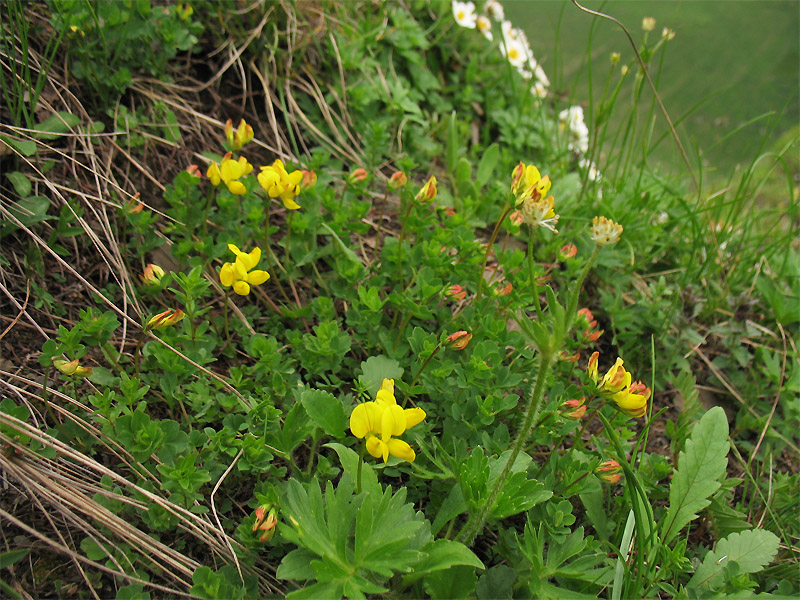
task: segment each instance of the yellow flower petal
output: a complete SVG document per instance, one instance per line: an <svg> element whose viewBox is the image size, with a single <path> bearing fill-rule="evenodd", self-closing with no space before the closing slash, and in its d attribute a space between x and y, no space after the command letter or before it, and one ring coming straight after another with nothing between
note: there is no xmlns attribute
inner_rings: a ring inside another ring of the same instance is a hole
<svg viewBox="0 0 800 600"><path fill-rule="evenodd" d="M247 274L246 281L251 285L260 285L266 282L270 277L269 273L265 271L261 270L254 270Z"/></svg>
<svg viewBox="0 0 800 600"><path fill-rule="evenodd" d="M231 181L226 184L230 192L236 195L244 195L247 191L245 185L239 181Z"/></svg>
<svg viewBox="0 0 800 600"><path fill-rule="evenodd" d="M220 274L219 275L221 284L226 287L230 287L233 283L234 279L234 271L233 264L229 263L224 263L220 270Z"/></svg>
<svg viewBox="0 0 800 600"><path fill-rule="evenodd" d="M387 441L388 451L391 455L409 462L413 462L415 459L415 453L409 444L402 440L394 438Z"/></svg>
<svg viewBox="0 0 800 600"><path fill-rule="evenodd" d="M238 280L233 284L233 288L234 292L240 295L244 296L250 294L250 285L246 281L242 280Z"/></svg>
<svg viewBox="0 0 800 600"><path fill-rule="evenodd" d="M425 419L426 415L425 411L420 408L410 408L404 410L405 420L406 429L413 427L421 422Z"/></svg>

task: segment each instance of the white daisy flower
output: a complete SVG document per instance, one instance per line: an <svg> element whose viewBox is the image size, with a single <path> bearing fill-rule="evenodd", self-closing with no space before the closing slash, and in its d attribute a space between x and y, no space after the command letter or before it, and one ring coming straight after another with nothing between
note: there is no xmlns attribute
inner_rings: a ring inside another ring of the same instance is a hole
<svg viewBox="0 0 800 600"><path fill-rule="evenodd" d="M457 0L453 0L452 5L453 14L456 21L459 26L472 29L476 27L477 16L475 13L475 6L473 2L461 2Z"/></svg>
<svg viewBox="0 0 800 600"><path fill-rule="evenodd" d="M540 81L536 81L531 88L531 94L535 97L541 99L547 97L548 91L545 85Z"/></svg>
<svg viewBox="0 0 800 600"><path fill-rule="evenodd" d="M504 10L502 4L497 0L488 0L484 7L487 12L497 21L503 21L505 17L504 14Z"/></svg>
<svg viewBox="0 0 800 600"><path fill-rule="evenodd" d="M584 158L579 161L579 167L585 170L588 170L588 180L594 182L599 181L601 177L596 165L593 161Z"/></svg>
<svg viewBox="0 0 800 600"><path fill-rule="evenodd" d="M486 39L490 41L494 38L491 31L491 21L488 17L484 15L477 16L476 24L477 28Z"/></svg>
<svg viewBox="0 0 800 600"><path fill-rule="evenodd" d="M507 58L511 65L517 68L523 68L528 62L529 56L527 47L518 39L507 38L501 46L501 50L504 56Z"/></svg>

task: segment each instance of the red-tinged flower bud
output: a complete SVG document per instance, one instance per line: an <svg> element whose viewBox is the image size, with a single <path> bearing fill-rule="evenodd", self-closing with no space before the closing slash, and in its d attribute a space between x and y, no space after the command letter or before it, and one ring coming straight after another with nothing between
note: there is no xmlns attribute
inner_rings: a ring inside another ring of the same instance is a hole
<svg viewBox="0 0 800 600"><path fill-rule="evenodd" d="M450 335L445 342L447 346L455 350L463 350L469 343L473 336L471 333L461 330Z"/></svg>
<svg viewBox="0 0 800 600"><path fill-rule="evenodd" d="M616 460L607 460L600 464L595 471L599 478L604 481L611 484L615 484L620 480L622 468Z"/></svg>
<svg viewBox="0 0 800 600"><path fill-rule="evenodd" d="M136 192L130 200L125 204L123 209L126 214L137 214L142 212L144 205L140 200L140 193Z"/></svg>
<svg viewBox="0 0 800 600"><path fill-rule="evenodd" d="M388 185L390 189L397 189L406 185L407 183L407 175L402 171L395 171L391 176L389 180Z"/></svg>
<svg viewBox="0 0 800 600"><path fill-rule="evenodd" d="M456 213L455 208L451 206L446 206L448 207L444 207L444 212L446 216L451 217L455 215Z"/></svg>
<svg viewBox="0 0 800 600"><path fill-rule="evenodd" d="M513 290L513 286L511 282L506 282L506 285L498 286L495 290L495 295L500 297L504 296L508 296Z"/></svg>
<svg viewBox="0 0 800 600"><path fill-rule="evenodd" d="M563 350L558 354L558 359L563 362L570 363L575 363L580 359L580 355L579 351L574 354L570 355L567 350Z"/></svg>
<svg viewBox="0 0 800 600"><path fill-rule="evenodd" d="M521 161L513 170L512 173L511 192L516 196L521 192L524 186L524 182L523 179L525 174L526 168L525 164Z"/></svg>
<svg viewBox="0 0 800 600"><path fill-rule="evenodd" d="M187 173L198 178L202 178L202 172L197 164L190 164L192 165L188 165L186 169L185 169Z"/></svg>
<svg viewBox="0 0 800 600"><path fill-rule="evenodd" d="M149 319L146 325L146 330L159 329L171 326L182 320L185 316L185 312L181 310L169 309L156 315Z"/></svg>
<svg viewBox="0 0 800 600"><path fill-rule="evenodd" d="M544 285L544 284L549 282L552 278L552 276L550 275L545 275L536 278L537 285Z"/></svg>
<svg viewBox="0 0 800 600"><path fill-rule="evenodd" d="M581 397L580 399L572 399L565 402L562 405L561 413L564 417L576 420L580 419L585 415L587 408L585 404L585 397Z"/></svg>
<svg viewBox="0 0 800 600"><path fill-rule="evenodd" d="M148 264L145 268L143 275L139 276L145 284L149 286L153 286L158 285L165 274L165 271L159 266L155 264Z"/></svg>
<svg viewBox="0 0 800 600"><path fill-rule="evenodd" d="M276 509L272 504L259 506L255 511L256 518L252 528L252 532L260 531L262 532L259 537L259 541L266 542L270 540L274 535L277 523L277 513Z"/></svg>
<svg viewBox="0 0 800 600"><path fill-rule="evenodd" d="M577 246L574 244L565 244L559 251L559 260L562 262L575 257L577 254Z"/></svg>
<svg viewBox="0 0 800 600"><path fill-rule="evenodd" d="M235 140L232 119L228 118L225 124L225 133L227 142L230 147L233 147Z"/></svg>
<svg viewBox="0 0 800 600"><path fill-rule="evenodd" d="M578 327L583 328L591 328L596 327L597 323L593 316L591 312L588 308L582 308L576 312L576 323Z"/></svg>
<svg viewBox="0 0 800 600"><path fill-rule="evenodd" d="M79 359L74 359L71 361L60 359L53 360L53 364L59 371L65 375L80 378L88 377L92 372L92 368L80 366Z"/></svg>
<svg viewBox="0 0 800 600"><path fill-rule="evenodd" d="M437 194L437 181L435 176L431 175L429 178L415 196L415 200L423 204L431 203Z"/></svg>
<svg viewBox="0 0 800 600"><path fill-rule="evenodd" d="M466 290L460 285L452 285L447 288L445 294L448 296L453 298L458 301L463 301L466 297Z"/></svg>
<svg viewBox="0 0 800 600"><path fill-rule="evenodd" d="M317 177L316 173L312 170L302 170L301 172L303 176L301 183L301 189L305 189L313 186L317 181Z"/></svg>
<svg viewBox="0 0 800 600"><path fill-rule="evenodd" d="M367 171L363 168L357 168L351 172L348 178L348 183L353 184L365 180L368 176Z"/></svg>
<svg viewBox="0 0 800 600"><path fill-rule="evenodd" d="M582 341L587 344L595 342L604 332L604 330L598 330L592 331L587 328L582 335Z"/></svg>
<svg viewBox="0 0 800 600"><path fill-rule="evenodd" d="M516 210L510 214L509 218L512 224L516 226L521 226L524 221L524 216L520 210Z"/></svg>

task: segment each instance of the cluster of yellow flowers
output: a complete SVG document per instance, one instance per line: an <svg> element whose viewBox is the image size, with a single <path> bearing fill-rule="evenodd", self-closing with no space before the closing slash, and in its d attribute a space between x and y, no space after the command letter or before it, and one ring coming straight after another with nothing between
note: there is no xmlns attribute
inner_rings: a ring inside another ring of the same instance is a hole
<svg viewBox="0 0 800 600"><path fill-rule="evenodd" d="M512 173L512 179L511 190L515 197L516 206L519 210L523 221L532 227L542 226L556 233L555 225L557 224L559 217L554 210L554 196L547 196L551 186L551 182L549 176L542 177L538 169L532 165L526 165L521 161L514 169Z"/></svg>
<svg viewBox="0 0 800 600"><path fill-rule="evenodd" d="M272 165L260 167L260 171L257 177L258 182L270 198L280 198L287 209L296 210L301 207L295 200L301 190L301 182L311 185L316 178L313 173L296 170L288 172L281 160L276 159ZM235 159L229 151L220 163L212 162L207 171L206 175L214 186L224 183L231 193L237 195L245 195L247 189L241 178L251 173L254 167L242 155ZM225 130L228 146L233 151L237 151L254 138L253 128L243 118L235 131L232 122L229 118Z"/></svg>
<svg viewBox="0 0 800 600"><path fill-rule="evenodd" d="M228 249L236 255L234 263L224 262L219 274L222 285L226 287L233 287L234 292L240 295L249 295L252 286L259 285L267 281L270 277L269 272L262 270L254 270L261 257L261 249L256 247L249 253L245 253L233 244L228 244Z"/></svg>
<svg viewBox="0 0 800 600"><path fill-rule="evenodd" d="M360 439L366 438L366 448L370 455L387 462L389 455L411 462L415 460L415 452L408 443L396 438L407 430L423 421L427 414L420 408L404 409L397 404L394 393L394 379L384 379L374 401L365 402L356 406L350 415L350 429L354 436Z"/></svg>
<svg viewBox="0 0 800 600"><path fill-rule="evenodd" d="M632 375L624 368L622 358L617 358L615 363L602 378L599 378L598 369L599 352L595 352L590 357L587 369L588 374L597 387L598 394L607 399L613 400L622 412L632 417L639 418L646 416L648 402L651 396L651 390L639 381L632 383Z"/></svg>

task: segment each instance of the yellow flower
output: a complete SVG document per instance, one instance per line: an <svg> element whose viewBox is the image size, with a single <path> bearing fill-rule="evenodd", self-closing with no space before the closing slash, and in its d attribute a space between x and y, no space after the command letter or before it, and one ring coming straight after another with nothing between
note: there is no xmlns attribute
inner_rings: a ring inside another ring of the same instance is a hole
<svg viewBox="0 0 800 600"><path fill-rule="evenodd" d="M147 286L154 286L159 284L166 273L161 267L155 264L148 264L145 268L143 275L139 276Z"/></svg>
<svg viewBox="0 0 800 600"><path fill-rule="evenodd" d="M226 138L232 150L239 150L254 137L254 132L252 126L246 123L245 119L241 119L240 123L237 129L234 132L232 120L228 119L226 122L225 127Z"/></svg>
<svg viewBox="0 0 800 600"><path fill-rule="evenodd" d="M552 184L548 175L541 177L539 170L533 165L526 165L521 162L512 170L512 181L511 190L516 199L516 207L520 208L526 199L531 198L538 201L546 196Z"/></svg>
<svg viewBox="0 0 800 600"><path fill-rule="evenodd" d="M303 172L299 170L288 173L283 163L280 159L276 159L272 165L261 167L261 171L257 177L260 184L267 192L270 198L280 198L287 209L292 210L300 209L300 205L296 203L295 198L301 192L300 184L303 179Z"/></svg>
<svg viewBox="0 0 800 600"><path fill-rule="evenodd" d="M415 200L424 204L431 202L437 196L437 181L435 176L431 175L429 178L416 195Z"/></svg>
<svg viewBox="0 0 800 600"><path fill-rule="evenodd" d="M592 240L600 246L604 246L616 243L619 239L623 231L623 227L611 220L603 216L597 216L593 218L592 225L591 236Z"/></svg>
<svg viewBox="0 0 800 600"><path fill-rule="evenodd" d="M249 253L242 252L235 244L228 244L228 249L236 255L235 263L224 263L220 270L220 283L226 287L233 287L234 292L242 296L250 294L251 286L259 285L267 281L270 277L268 272L261 270L253 270L259 262L261 255L261 249L256 247Z"/></svg>
<svg viewBox="0 0 800 600"><path fill-rule="evenodd" d="M236 195L242 195L246 193L246 187L238 180L242 177L249 174L253 169L253 165L248 162L244 157L240 157L236 160L232 159L229 152L223 158L219 166L216 162L212 162L207 172L207 176L211 181L213 185L218 186L220 182L224 182L230 192Z"/></svg>
<svg viewBox="0 0 800 600"><path fill-rule="evenodd" d="M396 438L410 428L420 423L427 416L421 408L404 409L397 404L394 394L394 380L384 379L375 400L357 405L353 410L350 417L350 429L354 436L360 439L366 438L366 448L371 456L382 459L387 463L389 455L411 462L415 461L415 452L407 442Z"/></svg>
<svg viewBox="0 0 800 600"><path fill-rule="evenodd" d="M651 396L651 390L641 382L632 382L632 376L623 366L624 361L618 357L615 363L602 378L599 378L598 369L598 361L599 353L595 351L590 358L587 369L589 376L596 385L599 395L607 399L613 400L622 412L632 417L640 418L646 415L648 402Z"/></svg>

